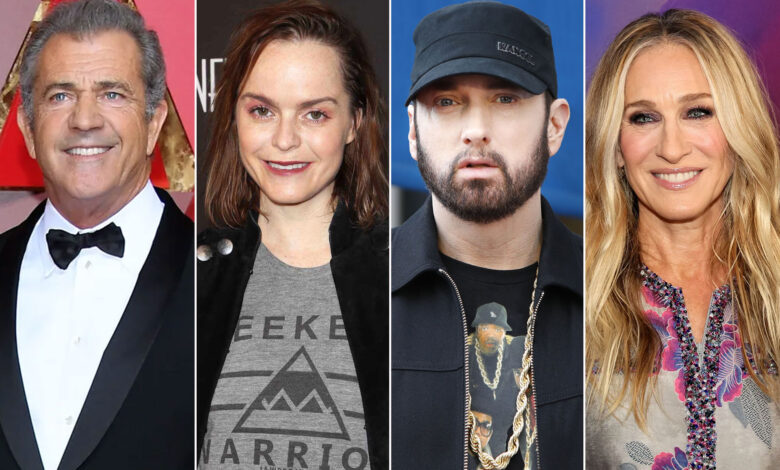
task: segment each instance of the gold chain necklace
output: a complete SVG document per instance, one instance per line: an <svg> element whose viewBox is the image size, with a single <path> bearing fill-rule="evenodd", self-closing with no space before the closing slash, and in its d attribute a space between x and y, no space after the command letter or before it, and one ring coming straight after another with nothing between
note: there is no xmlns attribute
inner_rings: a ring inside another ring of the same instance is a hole
<svg viewBox="0 0 780 470"><path fill-rule="evenodd" d="M482 446L480 438L477 434L474 425L474 416L471 410L471 401L470 390L467 395L467 404L469 408L467 426L470 438L469 440L471 449L477 456L483 468L487 470L503 470L507 467L510 460L518 451L520 447L520 436L527 421L530 430L531 407L528 406L528 399L527 395L530 382L530 370L532 359L532 352L536 313L534 309L535 295L538 277L538 266L537 268L533 285L527 325L527 332L524 345L525 349L522 358L522 369L519 388L516 400L516 411L513 421L513 432L509 439L506 451L494 458L487 453L482 451ZM525 468L530 470L530 454L531 444L535 439L537 429L533 429L526 440ZM483 381L485 376L480 363L480 370L483 374ZM481 359L477 356L479 364Z"/></svg>
<svg viewBox="0 0 780 470"><path fill-rule="evenodd" d="M485 368L482 356L482 353L479 341L475 339L474 343L475 345L475 353L480 373L484 383L493 393L493 398L496 399L496 390L500 380L504 346L504 339L500 342L497 353L497 358L495 376L493 380L489 380Z"/></svg>

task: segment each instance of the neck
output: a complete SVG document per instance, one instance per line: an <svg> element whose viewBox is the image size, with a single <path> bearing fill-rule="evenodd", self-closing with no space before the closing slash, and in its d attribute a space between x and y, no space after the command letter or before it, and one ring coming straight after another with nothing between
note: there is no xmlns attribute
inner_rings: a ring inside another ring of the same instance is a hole
<svg viewBox="0 0 780 470"><path fill-rule="evenodd" d="M655 214L639 206L638 235L641 257L644 263L665 280L675 285L681 285L693 280L700 282L704 280L717 286L725 282L726 274L725 268L717 269L714 273L712 264L714 257L713 246L722 225L719 218L722 208L722 204L695 220L678 223L671 223L660 218Z"/></svg>
<svg viewBox="0 0 780 470"><path fill-rule="evenodd" d="M310 200L299 204L289 205L277 205L263 196L261 198L261 214L257 220L262 233L262 242L273 255L289 265L302 268L320 266L328 263L331 257L329 238L329 228L335 209L335 203L330 196L330 191L322 191L324 197L316 196Z"/></svg>
<svg viewBox="0 0 780 470"><path fill-rule="evenodd" d="M108 197L90 199L86 200L73 198L62 195L54 187L46 186L47 194L52 204L66 220L81 230L92 228L107 220L121 210L141 192L147 183L148 178L122 194L113 194Z"/></svg>
<svg viewBox="0 0 780 470"><path fill-rule="evenodd" d="M497 270L518 269L529 265L538 260L541 247L542 223L540 194L538 191L511 215L500 220L485 224L463 221L448 210L434 196L433 201L433 213L438 232L438 243L440 251L447 256L471 265Z"/></svg>

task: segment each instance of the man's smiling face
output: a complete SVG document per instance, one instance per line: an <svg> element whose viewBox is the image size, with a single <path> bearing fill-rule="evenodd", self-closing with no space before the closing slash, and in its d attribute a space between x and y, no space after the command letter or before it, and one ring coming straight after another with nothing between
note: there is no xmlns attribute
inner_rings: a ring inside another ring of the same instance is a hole
<svg viewBox="0 0 780 470"><path fill-rule="evenodd" d="M162 103L149 121L145 116L145 89L141 74L141 54L135 40L126 32L109 30L78 39L68 34L57 34L50 38L40 53L33 91L34 115L31 123L20 111L19 121L28 149L41 166L48 195L59 210L74 207L89 207L112 213L126 204L145 185L150 173L152 151L166 114L166 107Z"/></svg>

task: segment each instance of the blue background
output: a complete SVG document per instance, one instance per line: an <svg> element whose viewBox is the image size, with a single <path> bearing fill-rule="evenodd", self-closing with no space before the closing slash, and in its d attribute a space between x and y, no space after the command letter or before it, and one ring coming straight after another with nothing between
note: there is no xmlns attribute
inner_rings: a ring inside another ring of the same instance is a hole
<svg viewBox="0 0 780 470"><path fill-rule="evenodd" d="M583 85L583 2L579 0L555 0L547 2L536 0L516 0L501 2L513 5L545 22L551 29L557 72L559 95L570 103L571 115L561 149L550 161L547 177L542 187L542 193L551 203L557 214L582 218L583 208L583 118L584 114ZM439 0L392 0L391 71L391 100L389 105L391 120L391 178L392 184L407 189L426 191L415 161L411 158L408 148L408 118L404 102L411 85L410 76L414 55L413 30L425 15L454 2Z"/></svg>

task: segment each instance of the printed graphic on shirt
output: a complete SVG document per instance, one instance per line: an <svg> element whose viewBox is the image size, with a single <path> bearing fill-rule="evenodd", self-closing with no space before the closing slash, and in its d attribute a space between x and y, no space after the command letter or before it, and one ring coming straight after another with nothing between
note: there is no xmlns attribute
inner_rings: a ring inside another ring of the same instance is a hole
<svg viewBox="0 0 780 470"><path fill-rule="evenodd" d="M360 403L353 403L354 393L344 394L344 387L357 389L357 377L328 370L326 361L321 372L305 347L301 346L278 370L251 370L222 373L220 383L225 388L240 392L247 382L257 384L253 396L245 403L231 403L213 404L209 418L209 428L201 457L200 468L249 468L265 470L294 470L310 468L334 469L369 469L365 442L364 419ZM353 441L349 428L363 433L362 447L359 438ZM350 409L349 405L357 406L358 410ZM217 434L225 435L221 440Z"/></svg>
<svg viewBox="0 0 780 470"><path fill-rule="evenodd" d="M481 451L495 458L507 449L508 440L513 430L513 422L517 409L516 404L518 393L521 387L523 354L525 349L525 336L513 336L508 334L512 329L507 322L507 311L500 303L491 302L478 307L472 325L474 331L468 338L470 357L470 379L471 409L474 419L473 431L480 440ZM527 440L529 423L524 414L524 429L519 442L519 450L510 463L509 468L523 468L520 464L527 458L533 459L531 446ZM527 406L531 406L531 393L529 388Z"/></svg>
<svg viewBox="0 0 780 470"><path fill-rule="evenodd" d="M239 319L212 399L205 437L199 461L200 470L227 469L280 470L370 470L362 397L345 327L329 266L303 269L284 265L262 246L245 293Z"/></svg>
<svg viewBox="0 0 780 470"><path fill-rule="evenodd" d="M301 347L290 360L271 380L246 410L234 428L234 432L280 434L295 436L305 436L326 437L349 440L348 434L337 406L304 347ZM313 420L304 413L313 413L321 415L320 419ZM266 423L284 423L281 427L268 427Z"/></svg>

